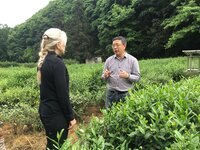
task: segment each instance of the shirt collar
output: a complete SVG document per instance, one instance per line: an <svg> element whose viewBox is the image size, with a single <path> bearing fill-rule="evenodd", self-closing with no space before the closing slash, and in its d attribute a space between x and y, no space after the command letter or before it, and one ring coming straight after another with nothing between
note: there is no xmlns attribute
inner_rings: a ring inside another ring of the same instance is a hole
<svg viewBox="0 0 200 150"><path fill-rule="evenodd" d="M52 55L56 55L55 51L48 51L48 54Z"/></svg>
<svg viewBox="0 0 200 150"><path fill-rule="evenodd" d="M127 58L127 54L128 55L126 51L124 57L125 58ZM115 53L114 57L117 58L118 58Z"/></svg>
<svg viewBox="0 0 200 150"><path fill-rule="evenodd" d="M48 54L51 55L55 55L60 58L62 59L62 57L58 55L57 55L55 51L48 51Z"/></svg>

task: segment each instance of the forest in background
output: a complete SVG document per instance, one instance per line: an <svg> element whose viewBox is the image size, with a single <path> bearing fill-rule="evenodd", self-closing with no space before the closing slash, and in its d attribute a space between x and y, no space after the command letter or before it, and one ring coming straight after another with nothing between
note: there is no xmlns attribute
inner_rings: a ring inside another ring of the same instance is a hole
<svg viewBox="0 0 200 150"><path fill-rule="evenodd" d="M112 54L111 43L113 37L120 35L126 37L128 42L127 51L139 59L152 58L170 57L183 55L182 52L183 49L198 49L200 41L200 0L116 0L51 0L47 6L39 11L23 23L12 28L11 28L5 24L0 24L0 60L3 61L30 62L36 62L38 58L38 54L41 37L44 31L52 27L57 27L67 32L68 37L67 52L64 57L67 59L73 59L79 61L80 63L84 63L86 59L98 56L102 56L103 60Z"/></svg>

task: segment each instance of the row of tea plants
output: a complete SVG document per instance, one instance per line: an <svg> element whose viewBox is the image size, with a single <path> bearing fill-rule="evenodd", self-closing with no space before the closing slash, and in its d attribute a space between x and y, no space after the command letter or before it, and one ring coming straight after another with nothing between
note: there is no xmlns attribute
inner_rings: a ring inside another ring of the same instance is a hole
<svg viewBox="0 0 200 150"><path fill-rule="evenodd" d="M185 79L178 82L170 81L164 85L147 84L144 88L137 91L130 91L130 97L128 97L124 103L119 103L115 105L110 109L102 109L103 114L102 118L93 117L93 118L89 125L80 127L77 133L79 136L79 141L74 145L70 145L68 140L61 149L66 149L95 150L127 150L131 149L138 150L190 150L200 150L200 83L200 75L192 79Z"/></svg>
<svg viewBox="0 0 200 150"><path fill-rule="evenodd" d="M0 120L12 123L16 123L20 125L27 124L32 125L36 129L41 129L42 127L38 117L39 91L38 85L36 79L36 64L32 63L28 64L20 64L12 62L1 62L0 73L0 108ZM86 112L87 114L86 108L90 105L98 105L104 101L105 97L105 83L100 79L102 72L103 64L73 64L67 65L70 77L70 96L71 100L76 116L80 119ZM186 58L182 57L176 58L157 59L141 60L139 61L142 79L135 87L134 89L139 90L145 88L146 84L165 84L171 79L178 81L185 77L186 63Z"/></svg>

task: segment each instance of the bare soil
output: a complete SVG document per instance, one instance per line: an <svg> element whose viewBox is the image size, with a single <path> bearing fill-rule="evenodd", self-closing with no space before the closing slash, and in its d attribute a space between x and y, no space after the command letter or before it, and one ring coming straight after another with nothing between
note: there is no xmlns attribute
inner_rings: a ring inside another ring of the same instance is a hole
<svg viewBox="0 0 200 150"><path fill-rule="evenodd" d="M43 131L39 132L27 131L29 130L24 131L22 128L24 127L17 127L17 130L13 125L6 123L5 122L2 128L0 128L0 133L3 135L0 135L0 138L4 137L4 142L7 150L45 150L46 143L46 139L45 132ZM82 117L83 123L86 125L90 122L91 116L96 116L101 117L102 115L101 111L100 113L101 106L89 106L87 110L87 114L83 116ZM72 129L70 129L68 137L72 137L73 141L71 142L75 142L79 139L78 138L75 132L79 125L79 121L76 126Z"/></svg>

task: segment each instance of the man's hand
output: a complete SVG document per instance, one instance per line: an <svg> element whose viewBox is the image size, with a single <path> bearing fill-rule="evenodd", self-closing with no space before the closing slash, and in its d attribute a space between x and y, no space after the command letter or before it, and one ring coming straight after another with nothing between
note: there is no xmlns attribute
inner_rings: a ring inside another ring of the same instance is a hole
<svg viewBox="0 0 200 150"><path fill-rule="evenodd" d="M111 73L110 71L106 69L104 72L104 77L106 78L110 77Z"/></svg>
<svg viewBox="0 0 200 150"><path fill-rule="evenodd" d="M125 71L123 71L121 70L119 74L119 77L122 78L129 78L130 76L130 74Z"/></svg>

